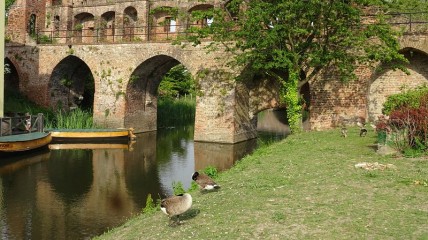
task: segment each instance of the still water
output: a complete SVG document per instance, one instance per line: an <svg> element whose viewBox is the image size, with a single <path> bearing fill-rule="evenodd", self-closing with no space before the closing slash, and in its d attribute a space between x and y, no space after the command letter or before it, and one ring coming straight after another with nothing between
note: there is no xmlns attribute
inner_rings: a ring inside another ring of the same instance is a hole
<svg viewBox="0 0 428 240"><path fill-rule="evenodd" d="M46 149L19 156L1 157L0 168L0 239L88 239L123 223L131 216L140 213L149 193L155 200L173 194L173 182L181 182L186 190L191 184L191 176L194 171L203 169L208 166L214 166L220 171L230 168L235 162L254 150L260 140L252 140L235 144L222 144L193 142L193 126L187 126L160 130L153 132L138 134L136 142L132 144L125 143L108 146L101 144L79 146L81 149L52 149L70 147L72 145L52 145L50 150ZM286 132L259 134L264 139L277 140L283 138Z"/></svg>

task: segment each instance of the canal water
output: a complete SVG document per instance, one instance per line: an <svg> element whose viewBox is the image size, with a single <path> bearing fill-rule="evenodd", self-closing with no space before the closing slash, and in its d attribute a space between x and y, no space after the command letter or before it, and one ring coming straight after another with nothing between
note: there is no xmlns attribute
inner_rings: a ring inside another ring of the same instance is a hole
<svg viewBox="0 0 428 240"><path fill-rule="evenodd" d="M71 145L51 145L51 149L44 149L17 156L1 156L0 169L0 239L89 239L123 223L132 216L142 212L149 193L155 200L173 194L173 183L181 182L186 190L191 186L191 175L196 170L201 170L209 166L215 167L220 171L228 169L237 161L254 150L262 140L266 142L282 139L288 134L288 130L276 126L277 118L272 118L271 113L260 117L272 122L273 130L269 131L268 124L260 124L259 138L235 144L202 143L193 141L193 126L169 128L137 135L135 143L127 143L84 145L76 149L58 149L74 147Z"/></svg>

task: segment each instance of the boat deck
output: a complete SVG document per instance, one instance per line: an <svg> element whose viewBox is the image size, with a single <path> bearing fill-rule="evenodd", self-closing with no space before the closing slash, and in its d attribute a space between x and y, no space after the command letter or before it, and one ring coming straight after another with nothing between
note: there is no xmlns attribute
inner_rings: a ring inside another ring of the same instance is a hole
<svg viewBox="0 0 428 240"><path fill-rule="evenodd" d="M11 142L21 142L28 141L45 137L47 134L48 133L40 132L31 132L33 133L28 133L13 135L1 136L0 138L0 142L6 143Z"/></svg>

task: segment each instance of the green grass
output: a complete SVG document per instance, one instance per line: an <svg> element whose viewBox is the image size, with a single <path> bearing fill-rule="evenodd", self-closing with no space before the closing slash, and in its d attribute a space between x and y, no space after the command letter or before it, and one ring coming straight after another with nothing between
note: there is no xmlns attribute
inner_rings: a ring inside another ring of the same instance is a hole
<svg viewBox="0 0 428 240"><path fill-rule="evenodd" d="M56 112L54 120L46 123L46 128L61 129L88 129L99 128L93 122L93 117L92 112L90 112L83 110L79 109L75 109L75 110L68 112L62 112L60 111Z"/></svg>
<svg viewBox="0 0 428 240"><path fill-rule="evenodd" d="M158 115L157 124L159 128L174 126L180 126L184 125L193 124L195 117L195 109L196 103L194 98L185 98L175 99L163 98L159 98L158 105Z"/></svg>
<svg viewBox="0 0 428 240"><path fill-rule="evenodd" d="M53 116L53 112L49 110L34 103L20 93L16 91L5 89L4 92L5 90L4 97L5 95L4 104L4 111L5 115L8 113L27 113L27 112L33 115L37 115L39 113L43 113L45 117L49 118Z"/></svg>
<svg viewBox="0 0 428 240"><path fill-rule="evenodd" d="M428 239L428 188L426 183L428 176L428 159L424 158L407 159L400 157L387 157L376 154L374 146L376 139L375 134L371 132L367 137L358 137L358 129L349 129L349 138L341 138L339 130L303 133L290 136L286 140L263 147L240 161L230 170L220 173L216 180L222 187L219 191L205 194L195 191L191 193L193 197L193 206L181 219L186 221L178 227L168 227L168 218L159 211L154 214L139 214L118 228L109 231L95 239L185 239L189 238L204 239ZM355 164L362 162L377 162L383 164L394 164L397 169L376 170L370 171L354 168Z"/></svg>

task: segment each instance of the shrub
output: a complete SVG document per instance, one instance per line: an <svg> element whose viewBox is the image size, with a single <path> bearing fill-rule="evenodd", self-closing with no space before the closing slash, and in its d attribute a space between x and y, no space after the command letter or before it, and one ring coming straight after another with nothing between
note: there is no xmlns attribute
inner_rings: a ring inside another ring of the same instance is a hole
<svg viewBox="0 0 428 240"><path fill-rule="evenodd" d="M397 150L408 156L416 156L419 151L419 153L428 151L428 88L426 85L416 89L390 96L384 106L384 112L389 114L389 120L384 117L380 117L376 125L376 128L378 132L378 139L379 143L388 144L392 145Z"/></svg>
<svg viewBox="0 0 428 240"><path fill-rule="evenodd" d="M389 96L384 104L383 109L383 114L390 115L393 111L404 107L413 108L418 108L421 106L427 107L428 103L428 85L423 85L423 86L413 89L407 91L402 93L396 94Z"/></svg>

